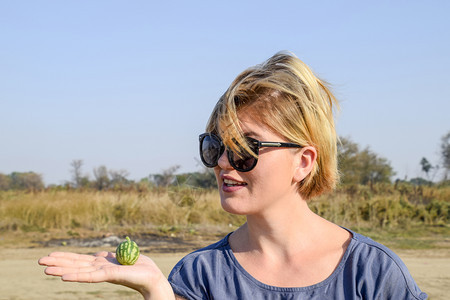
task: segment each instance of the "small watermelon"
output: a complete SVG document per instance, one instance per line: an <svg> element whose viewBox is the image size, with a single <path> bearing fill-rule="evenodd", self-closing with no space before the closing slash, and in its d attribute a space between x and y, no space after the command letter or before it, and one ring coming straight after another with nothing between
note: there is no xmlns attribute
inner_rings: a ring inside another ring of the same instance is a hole
<svg viewBox="0 0 450 300"><path fill-rule="evenodd" d="M134 265L137 260L140 254L139 248L135 242L130 240L131 239L127 236L125 241L119 244L116 249L116 258L119 263L123 265Z"/></svg>

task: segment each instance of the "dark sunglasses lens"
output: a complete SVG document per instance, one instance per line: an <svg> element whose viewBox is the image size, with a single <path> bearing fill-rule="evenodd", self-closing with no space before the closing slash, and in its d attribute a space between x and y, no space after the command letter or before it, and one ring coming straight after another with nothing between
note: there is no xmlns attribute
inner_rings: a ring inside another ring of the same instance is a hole
<svg viewBox="0 0 450 300"><path fill-rule="evenodd" d="M236 170L245 172L250 170L253 169L256 164L257 160L253 155L247 152L243 151L239 153L239 154L231 152L230 156L233 166ZM257 154L257 148L250 145L253 152Z"/></svg>
<svg viewBox="0 0 450 300"><path fill-rule="evenodd" d="M256 160L253 156L243 157L237 156L239 155L232 153L233 157L232 159L234 166L233 166L236 170L245 172L250 170L254 167Z"/></svg>
<svg viewBox="0 0 450 300"><path fill-rule="evenodd" d="M213 136L207 135L202 139L200 147L200 152L203 163L208 167L212 167L216 166L221 155L220 151L221 149L220 141L216 138Z"/></svg>

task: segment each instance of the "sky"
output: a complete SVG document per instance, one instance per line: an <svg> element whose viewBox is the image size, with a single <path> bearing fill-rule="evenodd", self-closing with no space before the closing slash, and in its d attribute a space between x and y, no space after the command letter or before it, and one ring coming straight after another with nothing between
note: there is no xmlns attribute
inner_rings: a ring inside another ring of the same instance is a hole
<svg viewBox="0 0 450 300"><path fill-rule="evenodd" d="M92 169L103 165L112 170L126 170L131 180L138 180L176 165L180 166L179 172L194 172L202 169L198 156L198 135L203 132L210 113L218 99L237 75L246 68L262 62L280 50L291 51L312 68L319 77L330 83L342 109L336 118L337 132L389 161L397 174L393 179L423 176L419 162L424 156L434 165L439 164L440 138L450 130L450 33L449 1L203 1L88 1L0 0L0 174L31 171L41 174L46 184L62 184L72 179L70 163L74 160L83 160L83 172L93 178Z"/></svg>

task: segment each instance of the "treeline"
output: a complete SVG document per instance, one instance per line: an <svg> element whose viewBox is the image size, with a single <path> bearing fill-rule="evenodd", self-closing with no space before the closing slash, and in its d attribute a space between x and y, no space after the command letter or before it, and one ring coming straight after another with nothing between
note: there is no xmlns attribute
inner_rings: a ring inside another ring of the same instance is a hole
<svg viewBox="0 0 450 300"><path fill-rule="evenodd" d="M76 165L78 167L72 170L73 175L73 179L61 185L53 185L45 186L42 175L34 172L14 172L8 175L0 173L0 191L15 190L34 191L38 191L46 189L69 190L73 189L107 191L105 190L126 191L140 191L155 188L179 186L187 186L204 189L211 189L217 186L215 177L212 170L206 169L200 172L195 172L178 174L174 173L179 169L179 166L170 167L159 174L152 174L138 181L128 179L128 172L124 170L110 170L105 166L100 166L93 169L93 180L87 175L81 176L79 172L83 163L81 160L76 160L71 163L72 166Z"/></svg>
<svg viewBox="0 0 450 300"><path fill-rule="evenodd" d="M72 181L66 183L65 188L82 189L109 190L139 190L151 188L156 188L174 186L190 186L198 188L208 189L216 187L216 181L213 172L209 169L205 169L201 172L196 172L177 174L180 166L173 166L168 168L157 174L152 174L138 181L128 179L129 173L125 170L111 170L104 166L100 166L93 169L93 177L92 181L88 175L81 175L83 162L82 160L74 160L71 164Z"/></svg>
<svg viewBox="0 0 450 300"><path fill-rule="evenodd" d="M341 138L338 147L338 154L339 168L341 175L341 181L342 185L368 185L372 186L379 183L392 183L392 179L396 174L390 163L386 158L382 157L375 153L368 147L361 149L359 145L347 138ZM439 162L433 165L427 158L423 157L418 163L424 176L408 179L397 179L394 183L403 182L407 182L414 185L420 185L449 184L450 166L450 131L441 138L440 153L440 157Z"/></svg>
<svg viewBox="0 0 450 300"><path fill-rule="evenodd" d="M33 172L14 172L8 175L0 173L0 190L40 190L44 189L44 183L41 175Z"/></svg>
<svg viewBox="0 0 450 300"><path fill-rule="evenodd" d="M102 191L107 190L145 190L151 188L188 186L196 188L207 189L216 188L216 181L213 171L205 168L201 171L181 174L176 174L181 166L172 166L157 174L152 174L137 181L128 179L129 173L125 170L112 170L103 165L93 169L93 179L88 175L83 174L83 160L74 160L70 163L72 179L61 186L45 186L41 175L33 172L20 173L14 172L8 175L0 174L0 190L41 190L45 188L60 189L90 189ZM395 173L389 161L375 153L368 147L363 149L356 143L347 138L341 138L338 148L338 158L342 186L361 185L372 186L376 184L392 183ZM414 185L449 185L450 163L450 130L441 140L440 152L441 156L439 164L432 164L424 157L418 162L425 177L418 177L407 180L395 180L395 183L404 182ZM441 178L436 180L436 174L440 174Z"/></svg>

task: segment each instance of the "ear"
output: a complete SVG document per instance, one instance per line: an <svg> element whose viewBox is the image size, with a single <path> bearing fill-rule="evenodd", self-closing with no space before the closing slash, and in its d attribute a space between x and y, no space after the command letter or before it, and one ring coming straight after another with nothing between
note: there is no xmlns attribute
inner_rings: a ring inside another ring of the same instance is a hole
<svg viewBox="0 0 450 300"><path fill-rule="evenodd" d="M297 183L301 182L312 170L315 162L317 158L317 151L314 147L310 146L307 146L303 148L297 153L296 160L296 166L294 172L293 181Z"/></svg>

